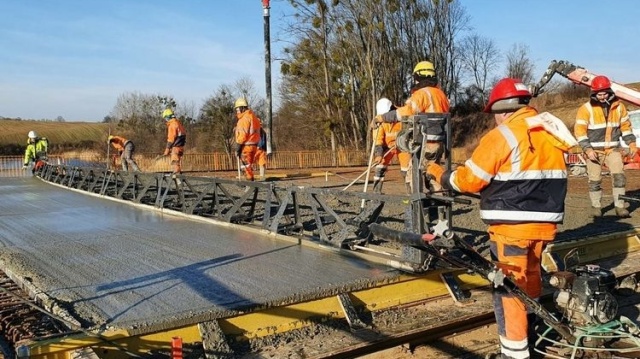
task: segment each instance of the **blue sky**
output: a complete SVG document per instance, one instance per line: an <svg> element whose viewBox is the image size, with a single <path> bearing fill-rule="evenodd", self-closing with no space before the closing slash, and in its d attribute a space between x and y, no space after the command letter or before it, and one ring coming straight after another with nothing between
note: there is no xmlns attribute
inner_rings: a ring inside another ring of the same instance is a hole
<svg viewBox="0 0 640 359"><path fill-rule="evenodd" d="M180 102L193 102L197 107L222 84L231 84L242 76L254 79L257 90L264 96L264 57L262 4L259 0L187 0L177 1L155 0L1 0L0 12L4 15L0 33L0 116L41 119L61 116L68 121L99 121L110 113L119 95L129 92L172 95ZM636 66L640 51L637 45L637 3L632 0L609 2L586 0L546 0L528 1L506 0L460 0L471 18L470 24L478 34L494 40L500 50L506 51L515 43L527 44L540 76L552 59L567 60L623 83L640 81ZM271 0L271 28L273 40L281 37L280 32L288 20L282 15L289 9L286 0ZM273 43L272 56L277 57L282 44ZM272 67L275 82L280 64L274 63Z"/></svg>

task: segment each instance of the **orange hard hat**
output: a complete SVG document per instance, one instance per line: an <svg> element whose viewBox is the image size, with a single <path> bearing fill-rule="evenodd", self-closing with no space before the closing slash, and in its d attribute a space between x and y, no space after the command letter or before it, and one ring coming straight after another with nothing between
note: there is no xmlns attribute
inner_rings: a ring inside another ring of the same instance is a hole
<svg viewBox="0 0 640 359"><path fill-rule="evenodd" d="M532 95L527 86L522 83L519 79L505 78L497 82L490 94L488 102L483 112L487 113L508 112L506 111L516 110L527 105L532 96Z"/></svg>
<svg viewBox="0 0 640 359"><path fill-rule="evenodd" d="M600 75L594 77L591 83L591 88L592 92L597 93L597 92L610 91L611 89L611 83L609 79L605 76Z"/></svg>

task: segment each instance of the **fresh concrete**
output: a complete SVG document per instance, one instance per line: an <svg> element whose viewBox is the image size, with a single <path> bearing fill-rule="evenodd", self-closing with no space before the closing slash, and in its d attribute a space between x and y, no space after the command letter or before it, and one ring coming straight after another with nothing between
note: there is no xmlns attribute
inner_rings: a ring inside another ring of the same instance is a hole
<svg viewBox="0 0 640 359"><path fill-rule="evenodd" d="M154 324L171 327L172 323L192 322L200 318L213 318L231 315L236 312L334 294L346 289L364 287L375 281L395 276L399 273L385 267L368 263L320 250L225 226L184 218L80 193L45 183L35 178L1 178L0 183L0 264L2 268L34 286L59 303L86 327L138 328Z"/></svg>

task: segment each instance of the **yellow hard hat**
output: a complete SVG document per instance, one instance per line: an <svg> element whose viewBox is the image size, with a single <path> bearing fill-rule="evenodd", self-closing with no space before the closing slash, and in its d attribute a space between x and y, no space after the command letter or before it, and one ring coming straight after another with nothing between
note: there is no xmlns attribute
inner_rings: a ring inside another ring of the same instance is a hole
<svg viewBox="0 0 640 359"><path fill-rule="evenodd" d="M170 108L169 110L168 108L163 111L162 116L163 118L168 119L175 117L174 113Z"/></svg>
<svg viewBox="0 0 640 359"><path fill-rule="evenodd" d="M243 97L237 99L234 104L234 109L240 107L248 107L248 104L245 98Z"/></svg>
<svg viewBox="0 0 640 359"><path fill-rule="evenodd" d="M109 144L114 137L113 135L109 135L107 140L107 144L108 142Z"/></svg>
<svg viewBox="0 0 640 359"><path fill-rule="evenodd" d="M413 74L418 76L423 77L435 76L435 69L433 63L428 61L421 61L414 67Z"/></svg>

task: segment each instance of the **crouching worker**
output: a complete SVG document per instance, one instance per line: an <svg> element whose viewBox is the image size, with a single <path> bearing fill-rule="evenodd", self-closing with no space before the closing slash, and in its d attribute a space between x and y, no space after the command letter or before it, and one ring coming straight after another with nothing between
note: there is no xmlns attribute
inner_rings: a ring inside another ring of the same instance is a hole
<svg viewBox="0 0 640 359"><path fill-rule="evenodd" d="M26 170L31 162L35 163L34 164L32 171L34 173L42 168L45 164L48 158L47 151L48 153L48 139L45 137L39 137L35 131L31 131L28 133L28 137L27 146L25 152L23 164L23 170Z"/></svg>

